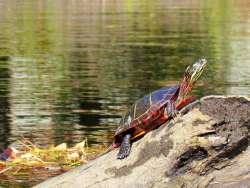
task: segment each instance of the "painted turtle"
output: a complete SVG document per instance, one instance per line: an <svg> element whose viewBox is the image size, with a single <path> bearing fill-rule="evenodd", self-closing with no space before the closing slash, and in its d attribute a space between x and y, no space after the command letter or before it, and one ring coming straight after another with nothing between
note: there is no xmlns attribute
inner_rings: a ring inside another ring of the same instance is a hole
<svg viewBox="0 0 250 188"><path fill-rule="evenodd" d="M187 97L188 93L191 91L192 87L197 80L200 76L207 62L205 59L199 59L198 61L191 65L186 68L182 82L178 85L168 87L164 87L151 93L136 101L123 116L117 129L114 136L114 143L112 144L112 148L116 148L120 146L120 149L117 155L117 159L122 159L128 156L130 152L131 146L131 141L132 141L142 136L151 130L154 129L164 123L168 120L176 116L177 112L184 106L190 102L189 97Z"/></svg>

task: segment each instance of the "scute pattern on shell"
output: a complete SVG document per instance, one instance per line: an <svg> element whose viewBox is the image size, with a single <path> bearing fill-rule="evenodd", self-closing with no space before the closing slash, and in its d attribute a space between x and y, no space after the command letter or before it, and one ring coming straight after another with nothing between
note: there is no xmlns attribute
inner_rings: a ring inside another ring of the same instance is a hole
<svg viewBox="0 0 250 188"><path fill-rule="evenodd" d="M144 115L148 113L147 112L152 106L156 106L160 109L162 105L167 104L168 100L172 100L173 96L175 96L179 90L179 85L175 85L177 86L168 87L164 87L149 94L141 98L134 103L129 109L126 114L124 114L120 122L120 124L116 131L115 136L116 136L125 132L131 129L131 128L135 128L136 129L137 128L133 126L134 121L138 121L139 118ZM142 126L138 126L139 129L139 127L144 127Z"/></svg>

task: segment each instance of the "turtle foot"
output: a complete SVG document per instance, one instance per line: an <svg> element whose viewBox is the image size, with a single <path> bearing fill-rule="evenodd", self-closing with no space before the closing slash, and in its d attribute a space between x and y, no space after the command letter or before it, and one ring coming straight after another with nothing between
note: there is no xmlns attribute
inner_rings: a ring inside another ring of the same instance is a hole
<svg viewBox="0 0 250 188"><path fill-rule="evenodd" d="M131 135L130 134L126 134L128 135L125 135L121 145L120 148L120 149L117 155L117 159L123 159L127 157L130 153L131 145L130 139Z"/></svg>
<svg viewBox="0 0 250 188"><path fill-rule="evenodd" d="M170 101L169 101L166 108L165 109L164 115L167 117L170 117L174 119L175 118L178 116L179 112L176 108L174 103Z"/></svg>

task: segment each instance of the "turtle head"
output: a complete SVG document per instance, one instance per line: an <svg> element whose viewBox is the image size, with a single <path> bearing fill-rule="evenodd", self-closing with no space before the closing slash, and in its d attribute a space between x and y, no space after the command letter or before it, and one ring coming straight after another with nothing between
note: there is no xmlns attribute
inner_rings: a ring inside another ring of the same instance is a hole
<svg viewBox="0 0 250 188"><path fill-rule="evenodd" d="M207 60L205 59L199 59L199 60L194 63L195 64L190 65L187 67L184 75L189 83L189 84L194 85L194 84L198 79L201 75L207 63Z"/></svg>
<svg viewBox="0 0 250 188"><path fill-rule="evenodd" d="M193 64L188 66L185 71L183 80L180 87L181 87L181 91L180 91L182 96L184 96L190 91L197 80L198 80L202 73L207 63L207 60L205 59L200 59L194 63Z"/></svg>

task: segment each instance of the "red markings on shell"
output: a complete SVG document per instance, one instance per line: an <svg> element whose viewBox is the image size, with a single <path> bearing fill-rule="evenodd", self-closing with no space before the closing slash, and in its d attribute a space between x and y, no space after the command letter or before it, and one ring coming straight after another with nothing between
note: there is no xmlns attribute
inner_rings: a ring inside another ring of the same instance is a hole
<svg viewBox="0 0 250 188"><path fill-rule="evenodd" d="M148 120L147 118L143 118L142 121L143 124L147 124Z"/></svg>
<svg viewBox="0 0 250 188"><path fill-rule="evenodd" d="M151 114L154 118L158 113L156 111L151 111Z"/></svg>

